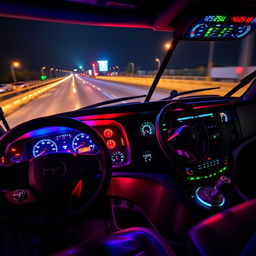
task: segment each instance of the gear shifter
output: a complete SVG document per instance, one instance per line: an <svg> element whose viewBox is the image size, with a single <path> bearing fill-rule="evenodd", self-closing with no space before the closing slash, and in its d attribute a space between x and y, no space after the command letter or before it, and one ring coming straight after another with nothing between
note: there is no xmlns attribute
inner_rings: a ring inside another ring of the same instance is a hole
<svg viewBox="0 0 256 256"><path fill-rule="evenodd" d="M229 184L231 184L231 180L226 176L220 176L217 181L214 187L207 186L203 186L198 188L195 193L196 199L197 202L201 205L208 208L218 208L222 207L225 203L225 195L224 197L225 192L228 187Z"/></svg>

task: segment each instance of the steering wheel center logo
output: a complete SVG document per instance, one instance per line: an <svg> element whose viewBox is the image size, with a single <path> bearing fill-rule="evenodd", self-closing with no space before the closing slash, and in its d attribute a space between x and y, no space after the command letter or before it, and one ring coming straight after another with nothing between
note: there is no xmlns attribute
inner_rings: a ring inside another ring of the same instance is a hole
<svg viewBox="0 0 256 256"><path fill-rule="evenodd" d="M50 179L56 179L61 177L65 175L66 171L66 167L65 163L59 160L51 160L51 161L47 163L43 169L43 174L45 178Z"/></svg>

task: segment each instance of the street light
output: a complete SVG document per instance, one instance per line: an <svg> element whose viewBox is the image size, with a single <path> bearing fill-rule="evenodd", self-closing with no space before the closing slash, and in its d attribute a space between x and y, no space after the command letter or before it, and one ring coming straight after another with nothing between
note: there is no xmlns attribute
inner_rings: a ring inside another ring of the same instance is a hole
<svg viewBox="0 0 256 256"><path fill-rule="evenodd" d="M15 73L14 68L19 68L20 67L20 63L17 61L13 61L15 62L12 62L10 67L13 80L14 83L18 82L17 81Z"/></svg>
<svg viewBox="0 0 256 256"><path fill-rule="evenodd" d="M113 69L113 73L112 73L115 77L116 73L116 67L114 66L111 68Z"/></svg>
<svg viewBox="0 0 256 256"><path fill-rule="evenodd" d="M59 69L59 77L63 76L62 75L62 71L63 70Z"/></svg>
<svg viewBox="0 0 256 256"><path fill-rule="evenodd" d="M158 70L160 68L161 62L159 58L155 58L155 60L158 64Z"/></svg>
<svg viewBox="0 0 256 256"><path fill-rule="evenodd" d="M13 67L17 68L20 67L20 63L16 61L14 62L13 63Z"/></svg>
<svg viewBox="0 0 256 256"><path fill-rule="evenodd" d="M117 71L117 75L119 75L120 70L119 66L116 66Z"/></svg>
<svg viewBox="0 0 256 256"><path fill-rule="evenodd" d="M171 46L171 43L165 43L164 46L164 47L167 51Z"/></svg>
<svg viewBox="0 0 256 256"><path fill-rule="evenodd" d="M134 63L130 62L130 64L132 67L132 74L136 73L135 72L135 67Z"/></svg>
<svg viewBox="0 0 256 256"><path fill-rule="evenodd" d="M50 71L50 78L52 78L52 72L54 69L55 68L51 68Z"/></svg>
<svg viewBox="0 0 256 256"><path fill-rule="evenodd" d="M57 71L59 70L57 69L55 69L55 73L56 79L58 76Z"/></svg>
<svg viewBox="0 0 256 256"><path fill-rule="evenodd" d="M47 68L45 66L41 68L41 76L44 76L44 70Z"/></svg>

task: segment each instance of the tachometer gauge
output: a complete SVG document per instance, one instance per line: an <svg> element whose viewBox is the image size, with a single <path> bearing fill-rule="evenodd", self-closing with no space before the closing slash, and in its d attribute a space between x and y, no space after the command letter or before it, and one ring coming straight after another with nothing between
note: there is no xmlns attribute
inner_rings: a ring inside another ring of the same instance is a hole
<svg viewBox="0 0 256 256"><path fill-rule="evenodd" d="M91 139L90 136L84 133L79 133L81 134L76 135L72 142L72 146L73 150L77 153L86 153L91 152L95 149L95 145Z"/></svg>
<svg viewBox="0 0 256 256"><path fill-rule="evenodd" d="M144 122L140 127L140 131L143 136L150 136L154 135L155 131L155 129L154 125L150 122Z"/></svg>
<svg viewBox="0 0 256 256"><path fill-rule="evenodd" d="M36 157L49 153L54 153L58 152L58 150L57 146L55 142L49 139L42 139L35 144L33 148L33 156Z"/></svg>
<svg viewBox="0 0 256 256"><path fill-rule="evenodd" d="M115 164L120 164L124 162L124 154L122 152L118 151L117 151L113 153L112 152L111 159L112 163Z"/></svg>

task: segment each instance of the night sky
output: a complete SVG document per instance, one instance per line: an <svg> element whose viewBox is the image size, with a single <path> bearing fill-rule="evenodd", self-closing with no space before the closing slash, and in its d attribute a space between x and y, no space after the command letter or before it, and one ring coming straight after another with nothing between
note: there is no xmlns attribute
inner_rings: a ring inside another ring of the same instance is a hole
<svg viewBox="0 0 256 256"><path fill-rule="evenodd" d="M126 67L128 62L132 62L141 69L150 70L156 69L157 64L155 58L163 59L165 51L162 45L172 38L172 34L167 32L158 32L146 29L122 28L115 28L91 26L73 25L24 20L14 19L0 18L1 39L0 48L0 74L7 72L11 60L16 60L20 61L23 67L30 70L39 70L43 66L72 70L80 65L86 69L90 69L90 63L101 59L108 59L111 65L118 65L122 72ZM207 62L209 45L209 42L180 42L173 57L169 65L170 68L189 68L201 66L205 66ZM240 46L240 41L226 42L219 42L216 44L214 62L215 66L231 66L238 65Z"/></svg>

